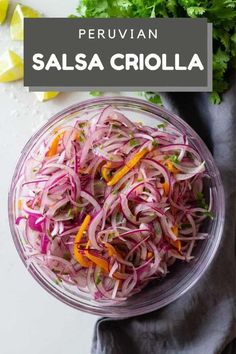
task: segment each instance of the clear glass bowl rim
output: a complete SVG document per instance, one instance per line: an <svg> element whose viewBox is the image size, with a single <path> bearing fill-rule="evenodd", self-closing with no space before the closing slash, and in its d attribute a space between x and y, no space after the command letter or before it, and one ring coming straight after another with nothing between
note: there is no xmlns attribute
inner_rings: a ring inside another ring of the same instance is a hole
<svg viewBox="0 0 236 354"><path fill-rule="evenodd" d="M152 103L139 99L131 97L118 96L116 97L102 97L86 100L70 106L54 115L35 133L31 137L24 147L18 160L12 180L8 196L8 216L10 228L13 240L18 253L25 266L38 283L48 292L61 301L70 306L88 313L107 317L122 318L144 314L156 310L169 304L177 299L193 287L205 272L211 263L218 249L222 237L225 214L225 200L223 187L219 171L210 152L204 142L192 128L183 120L175 114ZM24 164L28 153L38 140L48 129L53 124L57 123L68 115L84 109L102 105L111 105L124 105L135 108L135 107L155 115L159 115L170 122L178 129L184 128L198 143L201 148L205 160L207 159L211 166L211 170L218 190L218 202L220 206L218 217L216 221L216 233L214 243L204 265L199 269L174 293L168 295L164 301L158 302L154 300L147 303L142 304L137 308L131 308L127 307L120 316L121 306L112 305L103 307L101 304L87 303L80 302L78 297L77 299L65 291L48 282L44 276L34 267L27 267L26 258L22 249L16 230L14 217L12 212L12 208L14 201L14 192L19 171Z"/></svg>

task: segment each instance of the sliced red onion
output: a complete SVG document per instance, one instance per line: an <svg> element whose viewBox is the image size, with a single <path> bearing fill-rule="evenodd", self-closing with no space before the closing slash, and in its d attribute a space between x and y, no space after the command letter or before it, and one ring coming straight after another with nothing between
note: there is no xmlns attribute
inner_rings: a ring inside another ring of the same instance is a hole
<svg viewBox="0 0 236 354"><path fill-rule="evenodd" d="M104 229L106 221L106 219L109 208L111 208L111 205L114 204L115 200L117 199L117 195L115 194L109 194L107 198L106 198L104 202L103 209L104 210L102 224L101 228Z"/></svg>
<svg viewBox="0 0 236 354"><path fill-rule="evenodd" d="M98 213L101 209L101 207L94 197L92 195L85 191L81 191L81 197L85 199L94 206L95 209Z"/></svg>
<svg viewBox="0 0 236 354"><path fill-rule="evenodd" d="M194 149L190 146L186 144L173 144L160 148L160 151L166 152L171 151L180 150L184 149L186 151L184 152L189 152L194 155L197 160L201 161L201 159L199 155L196 151L195 149Z"/></svg>
<svg viewBox="0 0 236 354"><path fill-rule="evenodd" d="M98 245L96 236L97 228L101 222L102 220L104 211L102 209L101 211L97 213L97 214L92 220L89 226L88 232L88 236L92 246L96 249L101 250L103 249Z"/></svg>
<svg viewBox="0 0 236 354"><path fill-rule="evenodd" d="M28 265L35 263L52 279L61 283L64 287L83 294L90 294L97 301L108 305L125 300L138 292L151 281L167 275L174 263L179 260L189 262L193 258L195 244L209 235L200 231L202 224L213 207L212 195L205 185L205 179L209 178L206 168L197 151L191 146L185 133L180 132L170 124L165 127L155 128L131 122L124 114L113 107L109 106L102 110L94 109L92 113L84 111L67 122L45 137L38 147L33 149L17 184L20 203L16 210L16 221L25 246L28 258ZM78 245L78 250L86 258L86 250L97 259L86 268L82 266L74 253L74 244L76 236L88 214L91 218ZM101 173L103 167L107 162L111 163L109 168L111 180L126 165L126 173L122 173L114 185L108 186ZM57 135L61 136L55 156L47 156L51 145ZM130 169L129 164L143 148L149 152ZM177 238L180 242L180 251L172 245ZM200 198L205 198L202 203L203 207L199 207ZM102 270L97 264L106 264ZM205 197L205 188L209 193ZM204 205L209 201L209 207Z"/></svg>
<svg viewBox="0 0 236 354"><path fill-rule="evenodd" d="M153 159L147 158L143 159L142 162L146 164L151 166L156 169L163 175L165 181L168 185L172 184L170 182L170 175L168 170L162 165Z"/></svg>
<svg viewBox="0 0 236 354"><path fill-rule="evenodd" d="M17 217L15 223L17 224L15 225L19 225L22 220L26 220L26 217L24 216L21 216Z"/></svg>
<svg viewBox="0 0 236 354"><path fill-rule="evenodd" d="M191 174L195 175L201 173L205 171L205 162L202 162L201 164L195 167L196 166L191 167L183 166L185 165L173 163L174 166L181 171L186 173L187 174Z"/></svg>
<svg viewBox="0 0 236 354"><path fill-rule="evenodd" d="M41 250L42 254L47 254L47 250L49 242L50 242L47 236L45 235L43 235L41 239Z"/></svg>

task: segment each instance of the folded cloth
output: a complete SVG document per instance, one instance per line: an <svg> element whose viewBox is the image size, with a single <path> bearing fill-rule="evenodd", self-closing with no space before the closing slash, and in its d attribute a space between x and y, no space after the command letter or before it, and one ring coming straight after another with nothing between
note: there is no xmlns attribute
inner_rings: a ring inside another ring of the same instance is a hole
<svg viewBox="0 0 236 354"><path fill-rule="evenodd" d="M95 328L92 349L92 354L160 354L216 354L236 354L236 258L235 254L236 222L236 74L232 87L224 96L223 102L219 105L212 105L208 103L208 95L204 93L185 93L163 94L162 97L165 107L177 114L189 123L202 138L211 150L222 177L225 190L226 206L226 219L222 243L214 261L196 285L184 295L169 305L157 311L144 315L122 320L116 320L105 318L98 320Z"/></svg>

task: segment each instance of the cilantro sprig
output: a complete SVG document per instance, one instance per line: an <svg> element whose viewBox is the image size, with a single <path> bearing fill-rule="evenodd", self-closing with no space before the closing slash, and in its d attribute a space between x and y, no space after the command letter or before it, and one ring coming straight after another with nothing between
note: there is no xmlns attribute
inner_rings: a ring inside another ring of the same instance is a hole
<svg viewBox="0 0 236 354"><path fill-rule="evenodd" d="M99 268L100 269L96 272L95 279L95 283L96 285L100 284L101 280L102 280L101 277L101 269Z"/></svg>
<svg viewBox="0 0 236 354"><path fill-rule="evenodd" d="M221 94L227 90L229 86L229 81L228 74L231 67L236 68L236 0L215 0L213 1L203 0L116 0L112 1L108 0L81 0L77 12L80 17L92 18L94 17L105 18L114 17L125 18L142 17L146 18L161 17L184 17L197 18L206 17L213 25L213 91L209 97L211 103L218 104L221 102ZM162 104L160 96L152 92L147 92L145 95L147 99L156 104Z"/></svg>
<svg viewBox="0 0 236 354"><path fill-rule="evenodd" d="M208 210L209 207L207 203L206 202L204 195L202 192L198 192L200 193L197 193L197 197L196 199L197 205L198 207L206 210L203 214L210 218L213 219L213 214L209 211Z"/></svg>

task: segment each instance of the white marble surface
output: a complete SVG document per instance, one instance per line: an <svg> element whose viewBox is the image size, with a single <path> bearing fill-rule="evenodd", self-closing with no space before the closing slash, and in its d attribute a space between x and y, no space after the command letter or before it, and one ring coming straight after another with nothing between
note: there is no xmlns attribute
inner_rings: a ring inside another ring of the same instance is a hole
<svg viewBox="0 0 236 354"><path fill-rule="evenodd" d="M68 353L89 354L93 330L96 317L74 310L55 299L38 285L24 267L14 247L8 226L7 209L7 195L13 171L21 150L34 131L45 122L54 113L71 104L88 97L88 93L70 93L62 94L53 101L42 103L38 101L33 93L28 93L21 81L13 84L0 84L0 149L1 173L0 194L1 198L0 205L0 278L1 283L0 302L0 354L64 354ZM42 12L47 16L62 17L71 14L77 6L78 0L43 0L39 1L31 0L21 0L25 5L29 5ZM9 37L9 27L10 11L6 24L0 27L0 55L8 47L22 54L22 43L13 43Z"/></svg>

